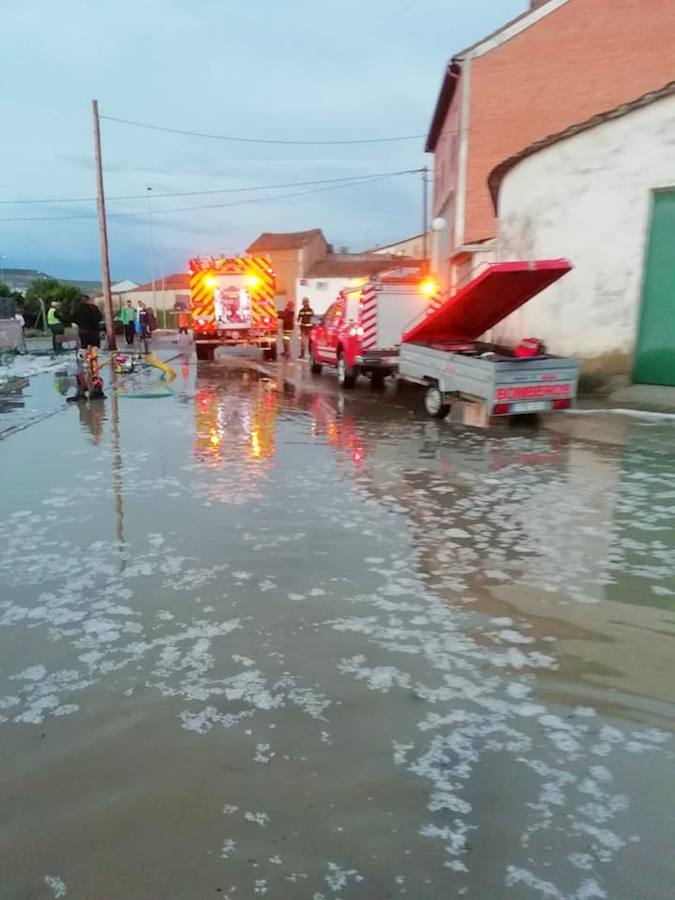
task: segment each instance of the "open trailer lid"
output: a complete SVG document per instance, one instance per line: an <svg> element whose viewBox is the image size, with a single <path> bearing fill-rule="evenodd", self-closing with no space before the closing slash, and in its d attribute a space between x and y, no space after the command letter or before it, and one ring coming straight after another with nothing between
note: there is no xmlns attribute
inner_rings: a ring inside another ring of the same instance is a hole
<svg viewBox="0 0 675 900"><path fill-rule="evenodd" d="M564 259L548 260L501 262L490 265L438 308L420 321L413 323L411 328L403 334L402 342L431 342L445 340L475 340L519 307L572 269L570 262Z"/></svg>

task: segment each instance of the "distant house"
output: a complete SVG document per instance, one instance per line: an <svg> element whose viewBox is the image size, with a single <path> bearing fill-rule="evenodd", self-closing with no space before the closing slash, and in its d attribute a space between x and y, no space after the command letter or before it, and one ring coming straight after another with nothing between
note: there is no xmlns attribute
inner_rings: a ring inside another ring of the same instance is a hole
<svg viewBox="0 0 675 900"><path fill-rule="evenodd" d="M139 288L138 284L130 280L123 280L111 285L111 291L113 306L115 310L119 309L125 304L127 299L131 299L128 295Z"/></svg>
<svg viewBox="0 0 675 900"><path fill-rule="evenodd" d="M304 276L314 264L326 256L330 249L321 230L317 228L305 231L284 233L263 233L247 248L247 252L254 255L261 255L269 257L276 276L277 309L283 308L290 299L296 305L296 291L297 279Z"/></svg>
<svg viewBox="0 0 675 900"><path fill-rule="evenodd" d="M427 235L427 240L425 243L425 234L421 233L390 244L375 247L367 251L368 253L398 255L422 259L429 250L431 243L431 235Z"/></svg>
<svg viewBox="0 0 675 900"><path fill-rule="evenodd" d="M120 294L135 290L140 286L136 282L126 279L111 285L111 292L114 294Z"/></svg>
<svg viewBox="0 0 675 900"><path fill-rule="evenodd" d="M125 302L129 298L135 306L141 301L156 311L170 311L182 308L189 308L190 302L189 273L175 273L149 283L135 286L133 290L122 291Z"/></svg>
<svg viewBox="0 0 675 900"><path fill-rule="evenodd" d="M403 269L417 273L422 271L422 260L405 257L399 255L372 252L360 254L329 254L324 258L316 262L302 278L298 278L296 291L298 307L306 296L315 314L323 314L336 299L340 291L372 276Z"/></svg>

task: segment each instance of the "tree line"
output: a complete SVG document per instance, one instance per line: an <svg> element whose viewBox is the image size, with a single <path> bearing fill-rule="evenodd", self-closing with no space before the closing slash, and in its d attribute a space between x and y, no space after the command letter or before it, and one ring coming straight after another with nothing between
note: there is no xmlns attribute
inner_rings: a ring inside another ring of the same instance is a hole
<svg viewBox="0 0 675 900"><path fill-rule="evenodd" d="M24 296L19 292L11 290L8 285L0 283L0 297L14 301L17 308L23 313L27 326L32 327L38 321L41 309L40 300L44 303L46 312L52 302L60 303L59 318L64 326L72 325L72 319L76 306L84 297L83 291L75 285L65 284L54 278L37 279L31 283Z"/></svg>

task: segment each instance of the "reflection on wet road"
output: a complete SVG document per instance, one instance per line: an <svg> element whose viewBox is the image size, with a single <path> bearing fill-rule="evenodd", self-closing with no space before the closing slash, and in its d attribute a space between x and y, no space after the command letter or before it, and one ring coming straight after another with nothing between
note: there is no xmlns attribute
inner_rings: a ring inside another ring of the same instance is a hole
<svg viewBox="0 0 675 900"><path fill-rule="evenodd" d="M175 397L156 401L115 400L65 411L0 443L3 472L0 579L0 700L3 898L299 898L572 898L666 898L672 895L675 572L675 473L670 426L626 422L621 441L602 445L543 430L484 433L422 420L403 403L391 407L364 390L345 400L327 390L292 393L255 372L180 366Z"/></svg>

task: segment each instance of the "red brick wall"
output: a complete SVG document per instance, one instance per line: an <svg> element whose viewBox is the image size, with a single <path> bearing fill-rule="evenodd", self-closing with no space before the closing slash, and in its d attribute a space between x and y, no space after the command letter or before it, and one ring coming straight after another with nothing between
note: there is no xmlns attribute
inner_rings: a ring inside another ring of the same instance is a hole
<svg viewBox="0 0 675 900"><path fill-rule="evenodd" d="M514 38L471 62L471 95L467 179L467 200L464 241L471 242L495 236L495 218L486 180L494 165L539 139L675 80L675 0L571 0Z"/></svg>
<svg viewBox="0 0 675 900"><path fill-rule="evenodd" d="M438 214L451 192L456 192L457 186L458 162L458 133L462 91L461 80L458 76L456 83L454 95L444 121L443 128L439 136L434 153L434 179L433 206L434 214Z"/></svg>

